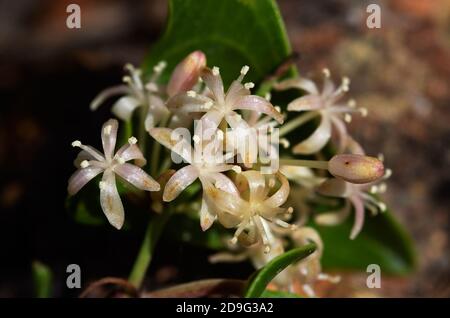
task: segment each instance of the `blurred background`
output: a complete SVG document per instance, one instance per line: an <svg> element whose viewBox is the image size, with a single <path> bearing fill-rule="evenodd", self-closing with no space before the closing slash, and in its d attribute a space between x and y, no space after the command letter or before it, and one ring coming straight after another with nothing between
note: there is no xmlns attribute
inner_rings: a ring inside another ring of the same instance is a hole
<svg viewBox="0 0 450 318"><path fill-rule="evenodd" d="M75 138L99 145L99 126L111 115L107 106L92 114L87 107L98 91L120 82L126 61L139 65L163 29L167 12L167 1L77 0L82 12L82 29L67 29L66 24L66 7L74 1L27 0L13 1L0 0L0 264L0 297L21 297L33 295L30 263L34 260L42 261L54 271L56 296L76 296L79 292L65 289L66 265L73 263L81 265L83 283L106 276L126 276L131 267L140 243L142 232L118 232L111 228L93 228L75 224L65 211L66 183L73 170L72 161L76 154L69 145ZM350 94L360 105L369 109L369 116L363 119L355 116L350 128L351 133L366 147L369 154L384 153L386 165L394 170L385 197L388 204L412 235L419 253L419 267L416 273L407 278L383 278L383 288L368 294L365 285L366 274L344 274L344 282L323 293L329 296L450 297L449 233L450 190L450 0L345 1L341 0L312 1L280 0L279 4L294 51L299 52L298 68L303 75L318 76L322 67L328 67L336 77L346 75L352 79ZM206 253L185 246L169 245L152 266L155 273L148 283L156 285L205 277L231 276L228 265L207 266ZM366 8L369 3L378 3L382 9L382 29L366 28ZM241 265L242 279L252 270L249 266ZM201 265L185 262L187 258L199 257ZM183 271L176 264L184 264ZM204 267L199 275L198 266Z"/></svg>

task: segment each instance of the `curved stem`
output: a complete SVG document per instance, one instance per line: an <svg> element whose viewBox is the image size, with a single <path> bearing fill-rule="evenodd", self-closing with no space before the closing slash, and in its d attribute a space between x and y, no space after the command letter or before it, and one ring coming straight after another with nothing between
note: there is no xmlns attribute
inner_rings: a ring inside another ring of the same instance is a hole
<svg viewBox="0 0 450 318"><path fill-rule="evenodd" d="M304 113L292 120L288 122L279 128L279 137L283 136L305 123L319 115L321 113L314 111L310 111Z"/></svg>
<svg viewBox="0 0 450 318"><path fill-rule="evenodd" d="M173 207L169 206L166 211L158 215L156 215L150 220L146 230L144 238L141 244L141 246L129 277L129 282L138 289L141 285L153 256L154 249L164 227L173 211Z"/></svg>

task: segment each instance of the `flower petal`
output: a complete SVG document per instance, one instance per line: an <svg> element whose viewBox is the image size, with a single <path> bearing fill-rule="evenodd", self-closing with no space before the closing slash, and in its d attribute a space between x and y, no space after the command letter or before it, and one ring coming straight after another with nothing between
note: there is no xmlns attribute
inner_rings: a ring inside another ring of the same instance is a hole
<svg viewBox="0 0 450 318"><path fill-rule="evenodd" d="M224 93L224 89L222 79L220 75L221 74L214 75L211 69L209 68L205 68L202 72L201 77L205 84L207 86L214 96L215 100L219 102L219 103L223 103L225 98Z"/></svg>
<svg viewBox="0 0 450 318"><path fill-rule="evenodd" d="M115 95L124 94L129 94L130 92L128 86L124 85L119 85L104 90L97 95L90 105L90 109L93 111L97 109L105 100Z"/></svg>
<svg viewBox="0 0 450 318"><path fill-rule="evenodd" d="M208 102L213 102L211 99L205 96L197 94L195 97L189 96L185 93L179 93L168 99L166 104L167 108L175 112L181 112L186 114L193 112L205 112L210 109L204 105Z"/></svg>
<svg viewBox="0 0 450 318"><path fill-rule="evenodd" d="M250 192L250 201L258 201L263 200L267 192L265 176L260 173L260 172L253 170L249 170L241 173L247 179Z"/></svg>
<svg viewBox="0 0 450 318"><path fill-rule="evenodd" d="M293 153L298 154L312 154L317 152L324 147L329 140L331 136L331 124L330 119L326 116L321 116L321 122L314 132L307 139L300 143L296 145L293 149Z"/></svg>
<svg viewBox="0 0 450 318"><path fill-rule="evenodd" d="M331 226L337 225L340 224L349 216L350 212L350 207L351 207L348 201L346 200L344 207L336 211L330 212L321 213L315 216L314 220L318 225Z"/></svg>
<svg viewBox="0 0 450 318"><path fill-rule="evenodd" d="M145 123L145 127L146 131L148 131L152 128L159 124L162 119L170 114L169 110L166 108L162 99L156 96L151 95L149 98L149 107L148 112L146 116Z"/></svg>
<svg viewBox="0 0 450 318"><path fill-rule="evenodd" d="M234 105L239 97L250 95L250 90L245 88L240 81L234 80L231 84L226 94L225 101L227 104Z"/></svg>
<svg viewBox="0 0 450 318"><path fill-rule="evenodd" d="M137 166L127 163L123 164L119 164L114 167L114 172L130 183L137 188L146 191L160 191L160 185L143 170Z"/></svg>
<svg viewBox="0 0 450 318"><path fill-rule="evenodd" d="M343 121L339 118L335 116L332 116L331 119L333 123L336 130L337 143L338 147L338 153L342 153L345 149L345 147L348 143L348 140L349 136L347 132L346 126Z"/></svg>
<svg viewBox="0 0 450 318"><path fill-rule="evenodd" d="M333 178L332 179L328 179L321 184L317 189L317 191L319 194L327 196L344 198L348 197L351 193L351 185L347 182L341 179Z"/></svg>
<svg viewBox="0 0 450 318"><path fill-rule="evenodd" d="M362 229L364 222L365 213L364 206L363 202L361 198L357 196L353 196L349 198L352 203L355 211L355 219L354 224L351 231L350 238L351 240L355 239Z"/></svg>
<svg viewBox="0 0 450 318"><path fill-rule="evenodd" d="M197 82L199 78L201 72L206 65L206 57L204 53L198 50L191 53L177 65L172 73L171 77L167 86L167 92L169 96L173 96L178 93L182 92L187 91L193 87Z"/></svg>
<svg viewBox="0 0 450 318"><path fill-rule="evenodd" d="M115 176L113 171L108 169L104 172L102 180L100 184L100 201L102 209L106 216L110 224L119 229L123 226L124 220L124 209L119 195L117 189L115 181Z"/></svg>
<svg viewBox="0 0 450 318"><path fill-rule="evenodd" d="M184 138L173 138L172 139L172 134L176 131L168 128L152 128L149 132L152 137L157 141L167 148L171 150L183 158L187 162L191 163L191 157L193 153L192 148L189 142ZM174 137L178 136L173 136Z"/></svg>
<svg viewBox="0 0 450 318"><path fill-rule="evenodd" d="M114 151L117 137L118 123L119 122L115 119L110 119L103 125L102 130L101 136L105 157L109 161L113 156Z"/></svg>
<svg viewBox="0 0 450 318"><path fill-rule="evenodd" d="M275 119L278 123L282 124L284 121L283 115L277 111L273 105L264 98L254 95L246 95L248 96L243 96L236 99L236 102L232 106L234 110L239 109L255 111L261 113L263 113Z"/></svg>
<svg viewBox="0 0 450 318"><path fill-rule="evenodd" d="M146 160L143 155L140 149L136 144L132 144L128 143L128 144L123 145L117 152L114 158L119 159L120 158L126 162L132 160L134 160L136 165L140 167L144 166L146 164Z"/></svg>
<svg viewBox="0 0 450 318"><path fill-rule="evenodd" d="M189 165L179 170L170 178L165 187L163 195L163 201L169 202L175 199L180 193L197 179L199 175L198 170L195 166Z"/></svg>
<svg viewBox="0 0 450 318"><path fill-rule="evenodd" d="M74 195L86 184L100 173L104 170L103 169L99 167L86 167L88 168L79 169L76 171L74 173L69 179L68 184L68 191L69 195Z"/></svg>
<svg viewBox="0 0 450 318"><path fill-rule="evenodd" d="M211 227L215 220L217 216L212 212L212 208L208 202L209 200L208 201L204 192L201 205L200 216L200 224L203 232L204 231L205 231Z"/></svg>
<svg viewBox="0 0 450 318"><path fill-rule="evenodd" d="M196 129L195 130L195 134L199 136L205 136L206 138L210 138L211 132L217 129L219 126L224 117L222 113L216 110L210 110L200 118L201 122L199 123L202 125L197 125Z"/></svg>
<svg viewBox="0 0 450 318"><path fill-rule="evenodd" d="M112 112L120 119L125 121L129 121L131 118L133 112L139 105L140 107L140 103L136 98L129 96L124 96L116 101L112 108Z"/></svg>
<svg viewBox="0 0 450 318"><path fill-rule="evenodd" d="M298 111L296 112L305 111L311 111L318 110L324 107L323 101L320 96L314 95L306 95L295 99L291 102L288 104L287 109L289 111Z"/></svg>
<svg viewBox="0 0 450 318"><path fill-rule="evenodd" d="M305 78L291 78L293 79L288 79L274 85L274 88L278 90L286 90L292 88L296 88L304 90L310 94L318 95L319 93L317 86L313 81Z"/></svg>
<svg viewBox="0 0 450 318"><path fill-rule="evenodd" d="M277 172L277 176L281 183L281 185L279 189L269 198L265 200L264 204L273 207L278 207L285 203L289 195L290 190L289 183L287 179L283 174Z"/></svg>

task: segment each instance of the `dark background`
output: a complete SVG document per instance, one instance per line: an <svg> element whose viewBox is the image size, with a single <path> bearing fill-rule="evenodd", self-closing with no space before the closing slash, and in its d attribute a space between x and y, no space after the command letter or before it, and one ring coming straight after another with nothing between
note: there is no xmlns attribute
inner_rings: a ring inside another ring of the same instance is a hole
<svg viewBox="0 0 450 318"><path fill-rule="evenodd" d="M141 240L142 231L117 231L110 227L101 228L78 225L68 216L64 206L67 180L74 169L72 163L77 152L70 147L72 140L79 139L95 146L100 144L99 127L111 115L107 106L92 114L88 108L89 103L101 89L118 84L123 74L122 67L127 61L139 65L164 27L166 1L75 1L81 6L82 29L66 29L66 6L74 1L11 1L1 0L0 8L0 297L32 296L31 262L38 259L51 267L55 274L55 296L75 296L79 293L65 289L65 269L69 263L81 265L83 286L90 281L106 276L127 276ZM298 64L301 73L316 76L323 67L329 67L335 76L347 75L352 79L351 94L360 105L369 109L369 117L362 119L355 117L349 129L371 154L384 153L387 165L394 170L385 199L412 234L420 255L419 271L407 279L383 278L383 289L369 294L362 288L366 275L344 274L344 282L322 293L331 296L450 296L449 221L450 154L449 149L450 2L444 0L342 1L309 1L281 0L279 3L294 50L300 53ZM207 251L169 243L158 249L150 278L146 285L150 288L161 285L207 277L245 277L251 270L250 266L209 266L206 259ZM382 29L370 31L365 25L365 8L368 3L379 3L382 8Z"/></svg>

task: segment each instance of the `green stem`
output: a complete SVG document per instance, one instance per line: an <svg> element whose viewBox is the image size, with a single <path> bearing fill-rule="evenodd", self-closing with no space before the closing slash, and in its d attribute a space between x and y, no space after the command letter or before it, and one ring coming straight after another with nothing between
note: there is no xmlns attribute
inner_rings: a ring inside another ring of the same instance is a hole
<svg viewBox="0 0 450 318"><path fill-rule="evenodd" d="M153 256L154 249L163 229L169 218L172 213L173 207L168 207L166 211L164 211L159 215L154 216L150 221L147 227L144 238L141 245L138 255L136 259L129 277L129 282L137 288L141 286L144 278Z"/></svg>
<svg viewBox="0 0 450 318"><path fill-rule="evenodd" d="M306 112L292 120L280 127L279 132L279 137L282 137L303 124L319 115L321 113L314 111L309 111L311 112Z"/></svg>
<svg viewBox="0 0 450 318"><path fill-rule="evenodd" d="M312 168L319 169L323 169L327 170L328 168L328 161L307 160L293 159L280 159L280 162L279 162L281 166L299 166Z"/></svg>

